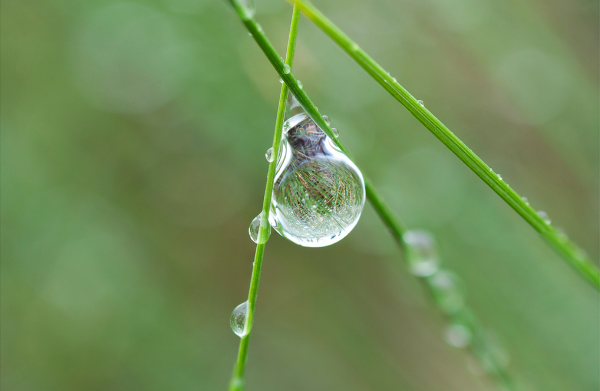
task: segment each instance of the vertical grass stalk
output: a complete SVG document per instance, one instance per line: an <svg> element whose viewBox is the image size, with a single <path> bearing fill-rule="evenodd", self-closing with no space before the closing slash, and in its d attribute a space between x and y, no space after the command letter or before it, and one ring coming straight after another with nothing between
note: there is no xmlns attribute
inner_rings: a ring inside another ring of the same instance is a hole
<svg viewBox="0 0 600 391"><path fill-rule="evenodd" d="M600 275L597 267L591 263L584 252L564 234L557 230L541 216L518 194L439 120L423 106L387 72L336 26L311 4L304 0L291 0L295 5L299 6L304 14L335 42L351 57L376 81L398 101L453 153L537 231L581 276L593 285L596 289L600 289Z"/></svg>
<svg viewBox="0 0 600 391"><path fill-rule="evenodd" d="M241 337L237 359L229 386L229 391L240 391L244 389L244 373L248 350L248 346L252 328L262 264L265 247L265 243L269 237L270 229L268 218L271 205L271 198L277 161L277 155L269 164L267 179L262 210L258 241L256 248L248 298L248 309L246 321L246 334ZM285 115L288 90L287 84L283 83L281 89L272 147L274 155L278 153L282 134L282 128ZM298 7L294 6L290 30L285 64L292 68L300 13ZM237 2L233 2L234 7L242 19L249 14L247 9Z"/></svg>
<svg viewBox="0 0 600 391"><path fill-rule="evenodd" d="M290 71L286 73L283 60L279 56L267 38L259 24L244 9L239 3L240 0L231 0L238 14L246 27L284 82L280 99L280 109L277 122L274 151L277 151L282 123L282 103L289 88L306 112L321 129L330 137L343 152L350 156L348 151L333 134L331 129L308 96L300 87L297 80ZM473 330L473 341L470 348L475 357L479 360L496 382L506 390L513 390L512 382L506 372L490 352L483 335L482 330L475 317L471 315L469 327ZM364 176L367 198L396 241L403 253L406 253L407 244L404 239L404 234L408 231L405 227L375 190L368 178ZM231 391L239 389L233 387L240 383L243 375L243 363L245 359L247 350L247 340L245 336L240 345L240 352L232 380L232 386ZM263 210L268 212L270 204L270 194L272 190L273 178L269 176L267 186L269 201L265 192L265 204ZM460 314L445 314L449 322L454 322L464 313L472 313L469 309L464 307ZM436 302L435 289L428 278L421 279ZM258 261L262 261L262 252L258 258L259 251L264 251L264 246L258 245L257 250L257 259L255 263L255 271L260 272L260 265ZM252 280L258 287L258 276L253 272ZM290 32L290 40L286 62L289 60L292 32ZM267 213L264 213L261 225L261 233L266 220ZM294 5L294 16L298 7ZM251 287L251 298L254 292Z"/></svg>

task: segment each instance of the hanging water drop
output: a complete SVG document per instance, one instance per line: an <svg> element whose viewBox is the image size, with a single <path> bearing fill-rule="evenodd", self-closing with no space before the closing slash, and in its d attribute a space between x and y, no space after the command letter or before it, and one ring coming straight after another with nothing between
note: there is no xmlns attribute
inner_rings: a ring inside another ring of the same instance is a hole
<svg viewBox="0 0 600 391"><path fill-rule="evenodd" d="M248 331L247 328L247 321L249 304L247 300L236 307L233 311L230 320L230 325L234 333L240 337L242 337L246 335Z"/></svg>
<svg viewBox="0 0 600 391"><path fill-rule="evenodd" d="M248 19L252 19L255 14L255 6L253 0L237 0L237 2L240 6L242 8L243 14L243 18L247 20Z"/></svg>
<svg viewBox="0 0 600 391"><path fill-rule="evenodd" d="M331 130L334 136L337 138L339 137L339 133L338 129L334 128L331 128Z"/></svg>
<svg viewBox="0 0 600 391"><path fill-rule="evenodd" d="M326 115L321 116L323 117L323 119L328 126L330 125L330 118Z"/></svg>
<svg viewBox="0 0 600 391"><path fill-rule="evenodd" d="M441 309L448 314L452 314L464 307L464 289L460 280L455 274L444 270L440 270L428 278L429 285L434 298Z"/></svg>
<svg viewBox="0 0 600 391"><path fill-rule="evenodd" d="M551 220L546 212L542 210L538 211L537 212L538 216L540 216L547 225L551 224Z"/></svg>
<svg viewBox="0 0 600 391"><path fill-rule="evenodd" d="M421 100L417 100L417 103L423 107L424 107L424 102Z"/></svg>
<svg viewBox="0 0 600 391"><path fill-rule="evenodd" d="M407 246L406 250L407 254L407 259L411 273L419 277L426 277L435 273L439 268L439 259L437 254L435 242L432 236L427 231L412 230L407 232L403 235L403 239Z"/></svg>
<svg viewBox="0 0 600 391"><path fill-rule="evenodd" d="M270 148L269 148L265 154L266 160L269 162L273 162L274 158L274 152L272 147Z"/></svg>
<svg viewBox="0 0 600 391"><path fill-rule="evenodd" d="M298 103L290 94L289 109L290 113L286 123L289 129L282 141L272 196L272 206L269 220L274 229L282 236L300 245L310 247L320 247L332 244L342 239L354 228L361 214L365 200L365 187L362 175L354 164L333 142L302 109Z"/></svg>
<svg viewBox="0 0 600 391"><path fill-rule="evenodd" d="M260 226L263 213L262 212L254 218L251 223L249 227L249 235L252 240L253 241L258 244L263 244L267 241L270 236L271 227L268 223L267 226L266 237L261 237L260 232Z"/></svg>
<svg viewBox="0 0 600 391"><path fill-rule="evenodd" d="M291 72L291 68L290 65L286 64L284 64L283 70L284 74L289 74Z"/></svg>

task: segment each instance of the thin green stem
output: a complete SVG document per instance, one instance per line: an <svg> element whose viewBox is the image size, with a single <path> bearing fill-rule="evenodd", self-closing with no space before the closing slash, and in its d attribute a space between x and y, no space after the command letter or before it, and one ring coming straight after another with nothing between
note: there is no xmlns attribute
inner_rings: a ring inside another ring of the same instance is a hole
<svg viewBox="0 0 600 391"><path fill-rule="evenodd" d="M244 389L243 381L249 341L252 328L257 296L265 245L270 233L270 226L268 219L271 203L271 197L276 169L277 156L269 164L259 231L248 297L248 309L246 321L246 333L241 339L239 347L238 356L233 372L229 387L229 391L239 391ZM277 114L272 148L275 154L278 154L282 133L282 129L285 113L288 91L288 86L284 83L281 88L280 97ZM286 64L291 68L293 63L300 12L298 7L294 6L289 36L286 58ZM242 19L247 15L246 11L238 2L233 2L234 7Z"/></svg>
<svg viewBox="0 0 600 391"><path fill-rule="evenodd" d="M287 86L307 113L320 128L330 137L343 152L349 155L348 151L333 134L330 127L323 118L314 104L300 86L291 72L286 73L283 61L279 56L254 18L245 13L243 8L236 2L240 0L231 0L243 22L265 55L284 82L280 99L280 108L276 130L276 138L281 136L280 131L283 119L280 119L282 101L287 93ZM365 177L366 196L371 204L390 232L402 251L405 252L407 245L403 238L407 230L376 191L369 180ZM242 384L241 380L243 375L243 362L247 353L247 343L244 337L240 346L240 353L232 381L232 385ZM498 369L501 367L495 363L492 358L492 371L495 375L497 381L505 386L507 390L512 390L510 379L504 370ZM257 250L257 255L253 272L251 292L256 292L258 285L258 276L260 272L260 261L262 261L262 252L259 257L259 252L264 251L264 245L258 245ZM265 212L270 206L270 190L272 190L272 177L269 177L271 187L267 186L269 193L269 200L265 200ZM483 342L478 342L477 348L473 348L474 352L478 350L486 353ZM266 219L266 212L261 223L261 232ZM429 290L432 289L427 279L423 279ZM290 59L289 46L287 60ZM231 387L230 391L240 389ZM278 150L274 142L274 151ZM298 7L294 5L294 12ZM475 342L482 339L475 338ZM293 35L290 31L290 40Z"/></svg>
<svg viewBox="0 0 600 391"><path fill-rule="evenodd" d="M424 107L386 71L318 10L311 4L303 0L294 0L294 4L299 6L304 14L320 28L350 56L387 91L397 100L435 136L511 207L531 225L549 244L553 246L574 269L597 289L600 289L600 277L598 269L578 246L546 221L518 194L439 120L428 110Z"/></svg>

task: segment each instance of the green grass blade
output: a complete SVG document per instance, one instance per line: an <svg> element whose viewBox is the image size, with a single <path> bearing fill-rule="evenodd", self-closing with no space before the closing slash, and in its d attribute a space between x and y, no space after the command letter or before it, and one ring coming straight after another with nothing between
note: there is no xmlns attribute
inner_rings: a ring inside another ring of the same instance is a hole
<svg viewBox="0 0 600 391"><path fill-rule="evenodd" d="M548 223L521 197L439 120L416 100L410 93L399 84L377 63L369 56L355 43L310 3L302 0L297 0L293 3L299 6L304 14L320 28L363 68L374 79L397 100L434 135L510 206L532 226L572 266L577 272L597 289L600 289L600 277L598 269L587 257L585 253L574 243Z"/></svg>
<svg viewBox="0 0 600 391"><path fill-rule="evenodd" d="M229 387L229 391L239 391L244 389L244 384L243 380L250 336L252 327L263 258L265 247L264 243L268 239L269 231L269 225L268 218L271 205L271 197L276 169L277 159L276 156L269 164L267 179L262 210L262 216L259 231L259 240L256 249L248 298L247 333L241 339L239 347L238 356L233 372ZM288 92L288 88L286 84L282 84L276 120L273 143L272 145L274 153L278 152L281 139ZM298 7L294 6L288 44L286 59L286 63L291 68L295 51L297 32L300 13ZM244 10L239 8L239 5L233 4L241 18Z"/></svg>

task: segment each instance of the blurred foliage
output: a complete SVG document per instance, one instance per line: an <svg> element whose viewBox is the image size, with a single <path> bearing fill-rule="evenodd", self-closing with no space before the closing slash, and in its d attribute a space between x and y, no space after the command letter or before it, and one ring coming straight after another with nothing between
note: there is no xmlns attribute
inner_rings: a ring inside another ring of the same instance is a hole
<svg viewBox="0 0 600 391"><path fill-rule="evenodd" d="M239 342L228 326L230 311L246 298L254 248L246 229L261 207L267 164L263 155L271 142L279 90L278 78L226 2L206 0L153 0L129 2L110 0L3 0L1 16L1 389L6 390L225 390ZM538 209L544 210L597 260L599 175L598 134L598 2L589 0L505 1L480 0L368 1L322 0L316 4ZM510 354L510 368L526 390L585 391L599 390L599 310L597 294L571 271L532 229L305 18L301 22L294 72L321 111L329 115L358 163L409 226L435 232L444 264L464 279L470 303ZM444 321L430 308L427 297L406 270L389 236L368 205L357 227L344 242L322 249L301 248L273 234L268 242L248 365L248 390L490 390L493 386L472 367L465 352L443 344ZM283 55L292 8L281 0L258 0L257 18Z"/></svg>

